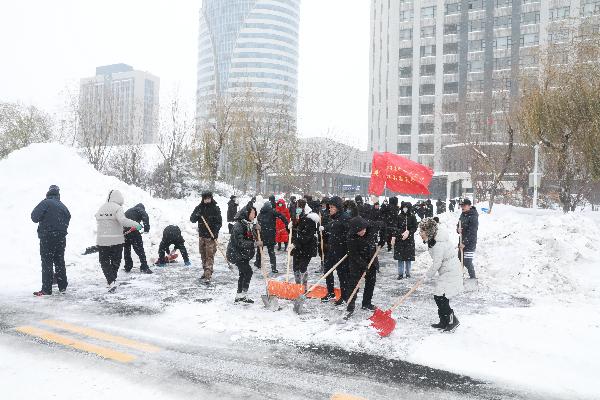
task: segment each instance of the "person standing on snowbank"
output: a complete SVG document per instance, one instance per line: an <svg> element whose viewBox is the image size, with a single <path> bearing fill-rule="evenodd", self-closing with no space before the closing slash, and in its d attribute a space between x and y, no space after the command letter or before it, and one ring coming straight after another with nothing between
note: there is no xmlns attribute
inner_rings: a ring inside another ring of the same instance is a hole
<svg viewBox="0 0 600 400"><path fill-rule="evenodd" d="M455 256L455 247L450 241L448 232L444 229L432 218L425 218L419 223L420 235L424 243L426 243L433 261L432 265L426 273L425 280L431 280L437 272L438 276L433 296L438 308L439 323L431 325L432 327L446 331L452 331L460 324L449 304L450 299L463 291L463 284L461 267Z"/></svg>
<svg viewBox="0 0 600 400"><path fill-rule="evenodd" d="M146 257L143 245L143 240L141 232L136 230L125 235L124 250L124 259L125 263L124 268L126 272L130 272L133 267L133 261L131 255L131 248L133 248L140 261L140 272L146 274L153 274L152 270L149 268ZM144 233L148 233L150 229L149 218L145 210L145 206L141 203L140 203L125 212L125 217L131 220L135 221L139 224L143 222ZM127 232L126 228L123 233Z"/></svg>
<svg viewBox="0 0 600 400"><path fill-rule="evenodd" d="M253 299L248 299L247 294L249 286L253 273L252 269L250 265L250 260L255 256L256 247L262 246L261 242L257 240L257 227L254 223L257 214L256 209L252 206L247 206L238 212L235 218L235 222L227 249L227 259L237 267L239 272L237 291L235 302L254 303Z"/></svg>
<svg viewBox="0 0 600 400"><path fill-rule="evenodd" d="M466 198L461 201L460 205L462 210L457 227L457 232L462 238L462 243L459 243L459 250L458 254L459 260L464 258L464 265L467 269L470 279L476 279L475 269L473 263L477 244L478 222L478 213L475 207L472 207L470 199Z"/></svg>
<svg viewBox="0 0 600 400"><path fill-rule="evenodd" d="M201 257L204 272L201 279L209 282L212 278L214 262L214 258L217 248L217 243L218 235L222 225L222 218L220 209L214 200L212 192L206 191L202 193L202 202L195 208L190 217L191 223L198 223L199 241L199 250ZM203 216L210 229L206 227Z"/></svg>
<svg viewBox="0 0 600 400"><path fill-rule="evenodd" d="M107 281L107 287L110 292L116 290L116 282L118 270L120 266L123 251L124 237L123 228L135 228L139 231L143 228L139 223L130 219L126 218L122 208L124 201L123 196L119 190L111 190L108 195L107 202L103 204L95 215L97 222L97 244L99 251L99 260L105 277Z"/></svg>
<svg viewBox="0 0 600 400"><path fill-rule="evenodd" d="M66 236L71 217L69 210L60 200L60 191L59 187L55 185L51 185L44 199L35 207L31 214L32 221L39 224L37 230L40 243L40 252L42 268L42 290L32 293L36 296L51 295L54 275L55 273L60 294L65 292L68 285L64 256L66 244Z"/></svg>

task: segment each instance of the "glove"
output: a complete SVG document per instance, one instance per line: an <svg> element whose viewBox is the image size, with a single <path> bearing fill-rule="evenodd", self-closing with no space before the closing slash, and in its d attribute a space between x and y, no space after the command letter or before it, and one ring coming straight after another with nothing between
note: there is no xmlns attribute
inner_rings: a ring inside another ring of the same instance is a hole
<svg viewBox="0 0 600 400"><path fill-rule="evenodd" d="M402 235L402 240L406 240L407 239L409 235L409 231L407 230L405 230Z"/></svg>
<svg viewBox="0 0 600 400"><path fill-rule="evenodd" d="M291 230L293 227L293 223L291 220L288 224L288 230Z"/></svg>
<svg viewBox="0 0 600 400"><path fill-rule="evenodd" d="M144 232L147 233L149 232L150 228L149 226L145 226L144 228Z"/></svg>
<svg viewBox="0 0 600 400"><path fill-rule="evenodd" d="M321 225L319 227L319 231L322 232L323 232L325 228L323 227L325 226Z"/></svg>
<svg viewBox="0 0 600 400"><path fill-rule="evenodd" d="M140 232L143 230L143 226L138 224L135 228Z"/></svg>
<svg viewBox="0 0 600 400"><path fill-rule="evenodd" d="M186 266L191 266L191 262L189 261L185 261L184 264Z"/></svg>

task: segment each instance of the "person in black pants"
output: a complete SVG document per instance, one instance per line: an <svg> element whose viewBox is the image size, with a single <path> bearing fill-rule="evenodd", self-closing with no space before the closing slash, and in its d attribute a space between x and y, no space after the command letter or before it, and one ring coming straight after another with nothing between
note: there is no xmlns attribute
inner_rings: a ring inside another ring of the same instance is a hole
<svg viewBox="0 0 600 400"><path fill-rule="evenodd" d="M348 240L349 270L348 288L350 295L359 282L362 275L367 269L368 265L376 250L377 240L378 234L383 224L368 221L359 216L352 218L349 222ZM362 308L368 310L375 310L372 300L376 279L378 260L376 257L366 274L364 292L362 300ZM348 299L347 310L350 314L354 312L355 306L355 301L358 294L358 290L356 295ZM379 246L383 246L386 240L382 237L379 242Z"/></svg>
<svg viewBox="0 0 600 400"><path fill-rule="evenodd" d="M330 269L341 259L347 254L347 244L348 222L350 218L343 210L343 201L339 196L334 196L329 201L329 223L324 227L320 227L323 233L324 246L326 250L324 263L326 272ZM346 259L336 269L340 284L341 298L338 300L340 305L350 295L347 292L347 280L348 260ZM326 279L326 283L328 294L321 299L324 303L335 298L334 287L334 277L331 273Z"/></svg>
<svg viewBox="0 0 600 400"><path fill-rule="evenodd" d="M266 201L263 205L257 219L260 226L262 243L267 248L272 272L277 273L275 248L276 238L276 225L277 219L281 220L286 227L289 221L279 212L273 207L271 201ZM256 255L255 266L258 270L261 268L261 253L259 250Z"/></svg>
<svg viewBox="0 0 600 400"><path fill-rule="evenodd" d="M184 261L184 265L189 266L191 265L186 247L185 246L185 241L178 226L174 225L168 225L163 231L163 235L159 246L158 255L159 253L158 265L163 268L166 264L165 254L169 254L173 251L178 250L180 251ZM174 249L170 250L170 245L174 245Z"/></svg>
<svg viewBox="0 0 600 400"><path fill-rule="evenodd" d="M36 296L51 295L52 290L53 279L55 275L60 293L65 293L68 284L64 259L64 255L66 244L66 236L71 216L68 209L60 200L60 191L57 185L51 185L44 199L35 207L31 214L32 221L39 224L37 230L40 241L40 252L42 267L42 290L32 293Z"/></svg>
<svg viewBox="0 0 600 400"><path fill-rule="evenodd" d="M235 220L235 217L238 211L238 203L237 199L235 195L231 195L228 203L227 214L228 230L229 234L232 234L232 231Z"/></svg>
<svg viewBox="0 0 600 400"><path fill-rule="evenodd" d="M295 283L306 286L308 279L307 268L310 262L311 258L317 256L317 225L319 222L319 216L308 208L305 210L307 201L304 199L299 199L297 205L297 219L293 230L291 255L293 256L293 267Z"/></svg>
<svg viewBox="0 0 600 400"><path fill-rule="evenodd" d="M461 201L460 206L462 210L457 227L457 232L462 238L462 243L459 243L459 247L458 256L459 260L464 258L464 267L467 269L470 279L476 279L475 268L473 264L477 244L478 226L478 212L469 199L467 197Z"/></svg>
<svg viewBox="0 0 600 400"><path fill-rule="evenodd" d="M250 260L254 257L257 246L262 246L261 242L256 240L257 236L256 227L253 223L256 218L256 209L251 205L249 205L239 211L235 218L236 221L233 227L231 236L226 253L228 260L237 266L239 274L237 290L235 302L253 303L254 301L246 296L253 273L250 263Z"/></svg>
<svg viewBox="0 0 600 400"><path fill-rule="evenodd" d="M125 263L124 268L126 272L130 272L133 267L133 261L131 255L131 249L132 247L140 261L140 272L147 274L153 274L152 270L149 268L146 257L143 245L142 233L136 230L125 234L124 239L124 257ZM148 233L150 229L149 218L145 210L145 207L141 202L134 207L129 209L125 213L125 217L129 219L143 224L144 233ZM124 233L128 231L128 229L124 229Z"/></svg>

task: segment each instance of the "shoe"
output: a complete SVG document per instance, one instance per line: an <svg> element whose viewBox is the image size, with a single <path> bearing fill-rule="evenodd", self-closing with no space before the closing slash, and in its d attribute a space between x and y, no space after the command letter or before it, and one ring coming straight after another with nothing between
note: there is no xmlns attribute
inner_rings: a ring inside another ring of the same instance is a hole
<svg viewBox="0 0 600 400"><path fill-rule="evenodd" d="M278 268L272 268L272 273L278 273L280 272L276 269Z"/></svg>
<svg viewBox="0 0 600 400"><path fill-rule="evenodd" d="M236 293L236 296L234 302L237 303L239 302L245 297L243 293Z"/></svg>
<svg viewBox="0 0 600 400"><path fill-rule="evenodd" d="M335 293L330 293L332 292L328 293L323 297L321 298L321 302L326 303L333 299L335 299Z"/></svg>
<svg viewBox="0 0 600 400"><path fill-rule="evenodd" d="M368 304L366 305L362 305L362 310L368 310L372 311L376 310L376 306L375 306L372 304Z"/></svg>
<svg viewBox="0 0 600 400"><path fill-rule="evenodd" d="M117 287L117 285L116 280L107 285L107 291L110 293L114 293L116 291Z"/></svg>
<svg viewBox="0 0 600 400"><path fill-rule="evenodd" d="M130 273L132 269L133 268L124 268L124 271L128 273Z"/></svg>
<svg viewBox="0 0 600 400"><path fill-rule="evenodd" d="M145 268L140 270L140 272L143 274L153 274L153 271L149 268Z"/></svg>
<svg viewBox="0 0 600 400"><path fill-rule="evenodd" d="M241 299L241 302L249 304L253 304L255 302L252 299L245 297Z"/></svg>
<svg viewBox="0 0 600 400"><path fill-rule="evenodd" d="M402 280L403 278L403 276L402 275L398 275L397 280Z"/></svg>
<svg viewBox="0 0 600 400"><path fill-rule="evenodd" d="M191 266L191 262L189 261L185 261L184 264L184 266Z"/></svg>
<svg viewBox="0 0 600 400"><path fill-rule="evenodd" d="M339 306L343 304L344 303L344 299L340 297L339 299L334 302L335 307L336 306Z"/></svg>
<svg viewBox="0 0 600 400"><path fill-rule="evenodd" d="M62 288L64 289L59 289L59 293L63 295L66 294L66 288Z"/></svg>
<svg viewBox="0 0 600 400"><path fill-rule="evenodd" d="M410 274L406 274L406 277L407 279L412 277L411 276Z"/></svg>
<svg viewBox="0 0 600 400"><path fill-rule="evenodd" d="M438 329L445 329L448 324L446 316L442 315L439 311L438 313L440 321L439 322L435 324L431 324L431 327Z"/></svg>
<svg viewBox="0 0 600 400"><path fill-rule="evenodd" d="M448 322L447 326L442 330L445 332L452 332L458 327L460 323L458 319L455 316L453 312L446 318L448 318Z"/></svg>
<svg viewBox="0 0 600 400"><path fill-rule="evenodd" d="M45 292L42 290L34 292L33 291L33 295L37 297L46 296L48 296L52 294L50 293Z"/></svg>

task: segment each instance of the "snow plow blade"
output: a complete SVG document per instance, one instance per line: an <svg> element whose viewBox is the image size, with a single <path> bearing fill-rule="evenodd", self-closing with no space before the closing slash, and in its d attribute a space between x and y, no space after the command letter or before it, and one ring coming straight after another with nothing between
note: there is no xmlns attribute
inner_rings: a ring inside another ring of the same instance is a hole
<svg viewBox="0 0 600 400"><path fill-rule="evenodd" d="M377 308L373 314L369 319L373 322L371 322L371 326L376 329L376 330L381 337L386 337L390 335L395 328L396 322L391 316L392 310L383 311Z"/></svg>

